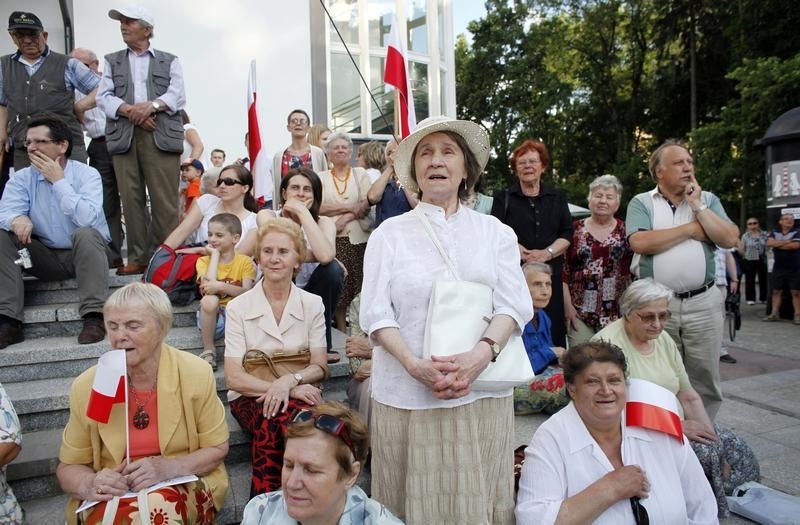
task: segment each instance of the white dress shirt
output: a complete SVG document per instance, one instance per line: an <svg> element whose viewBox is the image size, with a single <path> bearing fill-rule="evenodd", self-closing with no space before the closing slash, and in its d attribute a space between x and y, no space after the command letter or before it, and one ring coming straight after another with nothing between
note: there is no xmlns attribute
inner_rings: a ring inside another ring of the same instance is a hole
<svg viewBox="0 0 800 525"><path fill-rule="evenodd" d="M553 524L564 500L579 493L614 469L599 445L591 436L574 406L570 403L538 428L527 450L520 481L515 514L518 525ZM651 486L649 497L640 501L648 511L650 525L696 524L718 524L716 499L687 438L683 444L665 434L641 428L622 425L622 460L625 465L638 465L643 469ZM634 525L635 521L629 499L624 499L609 507L594 523L600 525Z"/></svg>
<svg viewBox="0 0 800 525"><path fill-rule="evenodd" d="M442 246L454 263L461 279L485 284L493 289L494 315L505 314L517 321L517 335L534 314L528 287L520 267L516 234L494 217L481 214L459 205L458 210L447 219L441 207L421 202L414 211L389 219L371 234L364 259L364 275L361 293L360 323L363 330L370 335L381 328L397 327L411 352L418 357L423 357L423 343L428 307L435 280L450 276L445 263L415 213L425 213ZM486 397L504 397L511 394L511 390L500 392L473 391L460 399L442 400L435 397L430 389L412 377L395 357L377 345L373 353L372 398L383 404L403 409L427 409L460 406Z"/></svg>

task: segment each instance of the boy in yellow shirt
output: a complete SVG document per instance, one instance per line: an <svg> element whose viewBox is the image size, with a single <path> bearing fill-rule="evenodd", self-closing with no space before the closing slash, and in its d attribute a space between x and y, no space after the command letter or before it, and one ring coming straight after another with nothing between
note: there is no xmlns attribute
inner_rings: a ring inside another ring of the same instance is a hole
<svg viewBox="0 0 800 525"><path fill-rule="evenodd" d="M224 336L225 320L225 307L231 299L252 288L255 280L255 268L251 257L235 253L235 246L240 239L242 232L241 222L237 216L229 213L219 213L210 219L208 225L208 243L204 250L208 255L199 258L196 263L197 277L202 296L197 317L197 322L200 329L203 343L203 351L200 356L211 365L212 369L216 369L216 352L214 340Z"/></svg>

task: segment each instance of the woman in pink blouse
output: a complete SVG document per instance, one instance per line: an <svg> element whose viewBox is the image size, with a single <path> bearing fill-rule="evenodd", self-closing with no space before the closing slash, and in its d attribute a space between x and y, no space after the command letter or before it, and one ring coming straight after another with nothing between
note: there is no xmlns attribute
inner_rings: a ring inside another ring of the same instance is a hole
<svg viewBox="0 0 800 525"><path fill-rule="evenodd" d="M586 341L599 330L620 317L619 299L630 282L630 269L633 253L628 243L624 221L615 217L622 196L622 185L614 175L602 175L594 180L589 187L588 203L591 214L589 218L576 220L574 224L572 241L566 253L562 276L565 314L567 324L568 340L570 346Z"/></svg>

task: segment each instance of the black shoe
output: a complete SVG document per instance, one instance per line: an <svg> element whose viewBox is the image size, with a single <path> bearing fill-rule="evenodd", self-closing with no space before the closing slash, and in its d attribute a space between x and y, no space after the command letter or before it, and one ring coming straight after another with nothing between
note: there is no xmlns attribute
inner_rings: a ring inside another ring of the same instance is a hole
<svg viewBox="0 0 800 525"><path fill-rule="evenodd" d="M720 356L719 360L722 362L730 364L736 364L737 360L729 354L725 354L725 355Z"/></svg>
<svg viewBox="0 0 800 525"><path fill-rule="evenodd" d="M24 341L24 337L22 323L15 321L6 321L4 322L0 322L0 349Z"/></svg>

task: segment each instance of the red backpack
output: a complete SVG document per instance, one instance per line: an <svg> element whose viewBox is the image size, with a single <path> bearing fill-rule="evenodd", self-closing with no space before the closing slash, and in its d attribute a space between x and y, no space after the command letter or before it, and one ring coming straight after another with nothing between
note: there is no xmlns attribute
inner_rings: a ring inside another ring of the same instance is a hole
<svg viewBox="0 0 800 525"><path fill-rule="evenodd" d="M165 291L173 305L180 306L187 305L200 298L200 292L197 284L196 263L201 254L190 254L178 253L167 245L161 244L156 250L151 258L142 278L144 282L152 283Z"/></svg>

